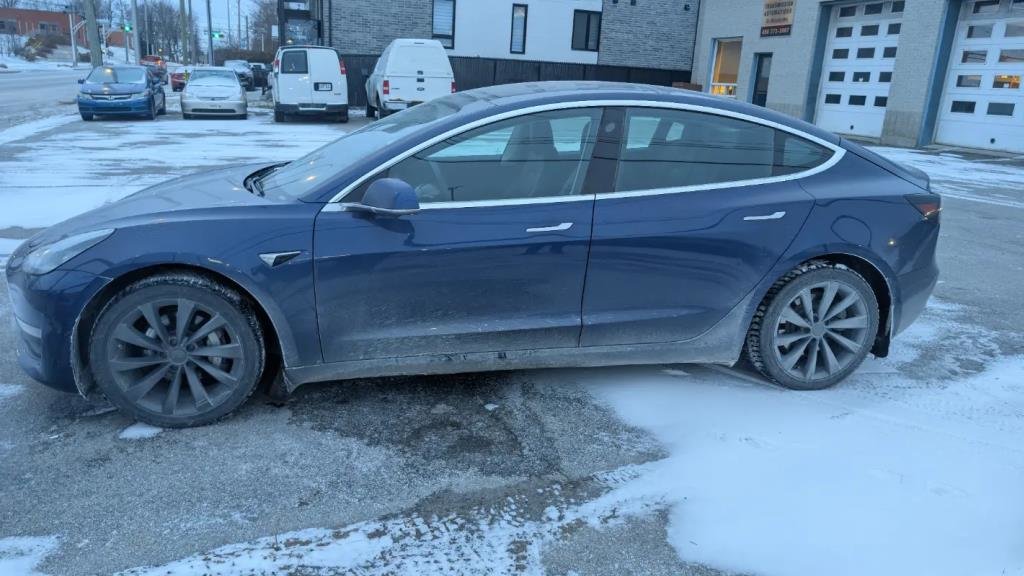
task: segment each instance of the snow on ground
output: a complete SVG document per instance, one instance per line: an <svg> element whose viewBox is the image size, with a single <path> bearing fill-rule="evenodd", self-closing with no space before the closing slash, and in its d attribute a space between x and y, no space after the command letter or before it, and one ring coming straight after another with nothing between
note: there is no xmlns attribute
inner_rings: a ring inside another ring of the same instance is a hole
<svg viewBox="0 0 1024 576"><path fill-rule="evenodd" d="M24 390L24 386L19 384L0 383L0 401L2 401L18 394ZM0 575L4 572L0 571Z"/></svg>
<svg viewBox="0 0 1024 576"><path fill-rule="evenodd" d="M45 537L11 537L0 539L0 574L15 576L43 576L35 570L47 555L56 549L59 538L52 536Z"/></svg>
<svg viewBox="0 0 1024 576"><path fill-rule="evenodd" d="M0 73L9 73L13 71L32 70L51 70L66 69L71 70L70 53L67 61L52 61L45 59L40 59L30 62L20 57L12 55L6 55L0 56L0 64L3 64L6 68L0 67ZM89 64L80 64L80 71L83 66L88 68Z"/></svg>
<svg viewBox="0 0 1024 576"><path fill-rule="evenodd" d="M231 545L162 566L128 570L124 576L205 574L234 575L324 569L363 574L543 574L544 550L583 525L601 528L661 512L669 514L667 538L682 560L725 570L770 575L1024 575L1024 448L1024 358L998 357L991 332L970 323L966 309L935 301L913 331L902 335L891 358L868 361L854 376L833 390L803 393L779 389L744 373L701 366L542 371L531 377L539 387L578 383L628 422L652 433L670 453L666 459L609 471L586 480L595 486L590 499L563 499L559 483L493 506L423 515L415 512L336 528L307 529ZM958 346L957 361L937 365L929 375L914 369L926 355L952 342Z"/></svg>
<svg viewBox="0 0 1024 576"><path fill-rule="evenodd" d="M118 438L126 440L136 440L152 438L160 434L164 428L157 427L141 422L136 422L120 432Z"/></svg>
<svg viewBox="0 0 1024 576"><path fill-rule="evenodd" d="M1024 168L1019 165L1020 157L994 158L986 158L980 162L978 157L970 158L964 155L952 152L935 153L912 149L883 147L871 147L874 151L896 162L915 167L926 172L931 178L935 189L944 195L992 204L1018 208L1024 208L1024 196L1021 195L1019 185L1015 190L1017 194L1004 193L1015 183L1024 182ZM978 194L979 189L987 190L984 194Z"/></svg>

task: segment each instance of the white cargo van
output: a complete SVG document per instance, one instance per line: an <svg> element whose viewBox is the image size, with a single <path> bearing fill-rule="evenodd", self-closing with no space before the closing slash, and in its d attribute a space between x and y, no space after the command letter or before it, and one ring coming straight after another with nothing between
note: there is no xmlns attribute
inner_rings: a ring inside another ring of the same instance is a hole
<svg viewBox="0 0 1024 576"><path fill-rule="evenodd" d="M274 118L276 122L282 122L292 115L320 115L333 117L342 122L348 122L348 98L347 73L344 62L338 53L332 48L313 46L287 46L278 49L273 64L272 95L274 103Z"/></svg>
<svg viewBox="0 0 1024 576"><path fill-rule="evenodd" d="M397 39L390 43L381 55L366 83L367 105L367 115L382 118L388 114L456 91L453 71L444 47L437 40Z"/></svg>

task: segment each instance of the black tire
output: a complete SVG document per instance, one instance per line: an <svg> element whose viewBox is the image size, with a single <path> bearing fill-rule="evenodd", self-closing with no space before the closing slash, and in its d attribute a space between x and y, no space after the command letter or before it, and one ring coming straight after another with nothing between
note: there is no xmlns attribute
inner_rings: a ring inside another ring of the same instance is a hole
<svg viewBox="0 0 1024 576"><path fill-rule="evenodd" d="M346 113L342 113L338 115L337 120L338 122L343 123L348 123L349 121L349 116L347 112Z"/></svg>
<svg viewBox="0 0 1024 576"><path fill-rule="evenodd" d="M94 119L94 115L89 113L81 113L81 116L84 121L91 121Z"/></svg>
<svg viewBox="0 0 1024 576"><path fill-rule="evenodd" d="M380 104L376 109L376 115L378 120L386 117L389 113L383 105L384 104ZM380 97L378 97L378 102L380 102Z"/></svg>
<svg viewBox="0 0 1024 576"><path fill-rule="evenodd" d="M243 404L256 388L265 365L264 341L260 324L250 304L236 292L200 275L185 273L167 273L140 280L125 288L108 301L99 314L91 332L89 353L90 365L98 387L114 405L137 419L161 427L187 427L209 424L227 415ZM158 331L150 318L162 326ZM178 317L187 318L179 326Z"/></svg>
<svg viewBox="0 0 1024 576"><path fill-rule="evenodd" d="M764 377L787 388L799 390L819 390L833 386L857 369L872 348L878 330L879 314L877 299L872 288L863 277L847 267L813 260L794 269L774 284L757 309L746 338L746 354L753 365ZM810 308L804 308L805 298Z"/></svg>
<svg viewBox="0 0 1024 576"><path fill-rule="evenodd" d="M376 108L371 105L368 100L366 110L366 117L369 118L374 118L376 114Z"/></svg>
<svg viewBox="0 0 1024 576"><path fill-rule="evenodd" d="M193 119L194 117L194 116L188 113L184 113L183 111L182 115L185 120Z"/></svg>
<svg viewBox="0 0 1024 576"><path fill-rule="evenodd" d="M285 122L285 116L282 112L278 111L275 110L274 115L274 121L277 122L281 123Z"/></svg>
<svg viewBox="0 0 1024 576"><path fill-rule="evenodd" d="M247 120L248 118L248 113L244 113L237 116L237 119L242 120Z"/></svg>

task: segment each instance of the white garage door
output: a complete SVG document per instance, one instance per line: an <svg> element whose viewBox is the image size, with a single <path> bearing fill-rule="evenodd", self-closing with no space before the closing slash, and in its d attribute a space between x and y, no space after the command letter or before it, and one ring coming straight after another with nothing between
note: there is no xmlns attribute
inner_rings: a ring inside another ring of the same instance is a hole
<svg viewBox="0 0 1024 576"><path fill-rule="evenodd" d="M876 137L881 134L897 50L904 5L904 1L840 3L832 7L828 40L823 58L821 87L818 94L816 123L823 128L840 133Z"/></svg>
<svg viewBox="0 0 1024 576"><path fill-rule="evenodd" d="M1024 0L974 0L963 4L950 58L950 64L940 108L935 141L946 144L1020 152L1024 152L1024 95L1021 88L1021 78L1024 73Z"/></svg>

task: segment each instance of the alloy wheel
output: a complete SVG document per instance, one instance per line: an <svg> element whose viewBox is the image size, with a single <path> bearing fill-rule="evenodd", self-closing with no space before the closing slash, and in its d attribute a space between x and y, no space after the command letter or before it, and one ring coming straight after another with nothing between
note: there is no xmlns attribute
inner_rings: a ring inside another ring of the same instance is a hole
<svg viewBox="0 0 1024 576"><path fill-rule="evenodd" d="M870 319L864 298L855 288L841 281L830 280L804 288L796 294L782 310L775 327L772 349L781 368L791 377L807 382L827 379L844 370L862 357L862 352L868 343Z"/></svg>
<svg viewBox="0 0 1024 576"><path fill-rule="evenodd" d="M238 332L223 316L188 297L142 303L126 314L115 327L108 343L108 364L114 380L127 400L142 409L167 416L189 416L205 413L224 402L241 383L246 359Z"/></svg>

